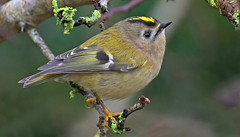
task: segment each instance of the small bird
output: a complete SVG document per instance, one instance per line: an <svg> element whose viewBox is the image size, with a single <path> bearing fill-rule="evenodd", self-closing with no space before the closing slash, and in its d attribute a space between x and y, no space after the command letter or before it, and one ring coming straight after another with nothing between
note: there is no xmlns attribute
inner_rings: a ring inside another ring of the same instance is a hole
<svg viewBox="0 0 240 137"><path fill-rule="evenodd" d="M119 99L123 98L142 89L150 83L159 73L164 56L166 43L165 28L171 24L171 22L167 23L161 23L157 20L151 17L139 16L128 18L117 23L108 29L91 38L79 46L71 50L57 56L46 64L37 69L42 71L19 81L19 83L24 83L23 87L29 87L44 83L50 80L63 81L70 81L75 83L82 87L86 90L92 92L96 95L104 97L104 98ZM111 113L104 105L103 107L106 115L105 126L108 127L108 118L115 119L112 117L117 115L117 113ZM86 102L89 103L88 99Z"/></svg>
<svg viewBox="0 0 240 137"><path fill-rule="evenodd" d="M71 50L57 56L46 64L37 69L42 71L19 81L19 83L24 83L24 88L44 83L50 80L63 81L72 81L85 89L105 98L114 99L120 99L125 97L144 88L146 86L157 76L160 70L164 55L166 43L165 28L171 24L171 22L165 23L161 23L157 20L151 17L139 16L131 17L118 22L108 29L96 35L77 47Z"/></svg>

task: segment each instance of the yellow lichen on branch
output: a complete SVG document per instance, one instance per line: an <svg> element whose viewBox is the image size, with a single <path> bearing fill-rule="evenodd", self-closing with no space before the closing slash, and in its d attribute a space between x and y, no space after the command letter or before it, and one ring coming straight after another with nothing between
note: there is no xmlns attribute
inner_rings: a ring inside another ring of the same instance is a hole
<svg viewBox="0 0 240 137"><path fill-rule="evenodd" d="M8 38L16 33L21 32L21 30L25 31L25 29L24 28L30 24L31 26L35 27L43 21L52 16L53 16L52 0L12 0L0 6L0 42L1 42ZM93 0L64 0L66 1L59 2L59 6L62 7L67 6L76 7L84 5L91 4ZM95 0L98 1L100 0Z"/></svg>

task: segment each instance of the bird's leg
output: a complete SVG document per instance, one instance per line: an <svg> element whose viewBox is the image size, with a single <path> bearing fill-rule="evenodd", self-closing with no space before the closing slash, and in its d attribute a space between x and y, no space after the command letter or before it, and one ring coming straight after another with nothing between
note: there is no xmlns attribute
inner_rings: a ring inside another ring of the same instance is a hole
<svg viewBox="0 0 240 137"><path fill-rule="evenodd" d="M102 97L99 97L95 92L94 94L96 98L95 98L98 104L99 103L101 105L104 110L105 116L104 126L107 128L111 128L110 124L108 123L113 123L113 122L117 124L118 123L115 117L117 117L122 113L118 112L111 112L104 104L101 98Z"/></svg>
<svg viewBox="0 0 240 137"><path fill-rule="evenodd" d="M116 123L117 124L118 123L116 119L116 117L117 117L122 113L118 112L112 112L108 109L107 108L103 103L101 104L104 109L104 114L105 112L106 118L105 116L104 126L108 128L111 128L111 124L108 123Z"/></svg>

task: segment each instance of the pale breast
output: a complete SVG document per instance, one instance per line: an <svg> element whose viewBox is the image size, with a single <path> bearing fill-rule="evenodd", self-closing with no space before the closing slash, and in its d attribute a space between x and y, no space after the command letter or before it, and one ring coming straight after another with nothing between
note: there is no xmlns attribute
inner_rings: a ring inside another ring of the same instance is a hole
<svg viewBox="0 0 240 137"><path fill-rule="evenodd" d="M128 72L119 72L99 73L91 73L73 74L69 75L69 79L76 82L77 83L82 86L86 89L96 93L104 97L105 98L118 99L123 98L129 95L142 89L146 86L156 77L159 72L160 68L159 66L149 65L149 63L146 63L145 65L141 67L134 70L132 70Z"/></svg>

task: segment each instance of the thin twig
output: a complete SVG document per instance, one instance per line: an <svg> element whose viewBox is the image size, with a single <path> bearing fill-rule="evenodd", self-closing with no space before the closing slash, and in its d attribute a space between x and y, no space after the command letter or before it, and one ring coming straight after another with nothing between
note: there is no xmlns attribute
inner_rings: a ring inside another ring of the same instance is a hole
<svg viewBox="0 0 240 137"><path fill-rule="evenodd" d="M105 30L104 22L100 22L99 25L99 26L102 32L103 31Z"/></svg>
<svg viewBox="0 0 240 137"><path fill-rule="evenodd" d="M45 43L44 41L36 29L37 28L29 28L28 27L27 32L33 41L39 48L42 52L45 57L49 60L53 60L55 57L54 55Z"/></svg>
<svg viewBox="0 0 240 137"><path fill-rule="evenodd" d="M136 111L144 108L146 104L149 104L150 102L150 100L144 96L143 95L139 98L139 102L134 105L126 110L124 110L123 117L127 118L129 115Z"/></svg>
<svg viewBox="0 0 240 137"><path fill-rule="evenodd" d="M89 28L96 24L98 22L100 22L100 28L102 32L105 28L104 25L104 21L110 18L114 15L121 12L126 12L130 10L138 5L143 2L145 1L143 0L133 0L127 4L126 5L111 9L110 10L108 13L107 4L109 0L99 0L99 2L97 2L94 0L92 0L92 3L95 8L95 10L94 11L92 16L94 17L93 15L96 15L96 13L94 14L94 12L99 12L101 14L102 14L100 18L92 20L91 21L87 20L86 19L85 17L81 17L76 20L75 19L74 27L76 27L82 25L87 25ZM57 17L60 19L62 19L62 12L59 12Z"/></svg>
<svg viewBox="0 0 240 137"><path fill-rule="evenodd" d="M107 7L110 0L99 0L99 5L102 9L102 11L105 11L103 12L108 11L108 7Z"/></svg>
<svg viewBox="0 0 240 137"><path fill-rule="evenodd" d="M141 97L140 95L139 102L135 104L131 107L127 109L124 109L122 113L121 114L114 117L115 119L118 123L116 123L117 125L117 133L121 133L121 131L130 131L132 130L128 127L125 127L125 122L128 116L130 116L132 113L142 109L146 106L145 105L150 103L150 100L143 95ZM108 121L109 125L113 124L115 124L111 122L113 121Z"/></svg>
<svg viewBox="0 0 240 137"><path fill-rule="evenodd" d="M100 7L101 8L101 13L103 13L101 17L96 20L92 22L88 22L88 24L85 19L81 18L81 17L75 21L74 27L75 27L79 26L83 24L88 26L89 28L96 24L98 22L100 22L100 25L101 31L104 30L103 22L106 20L110 18L114 15L121 12L126 12L130 10L138 5L143 2L145 1L143 0L132 0L132 1L123 6L122 6L115 8L110 9L110 10L111 11L107 12L106 6L104 7ZM96 5L95 1L93 0L93 4L96 10L97 9L100 8L97 6ZM104 3L108 0L100 0L100 4L99 5L107 5L105 4L101 4L101 2L105 2Z"/></svg>
<svg viewBox="0 0 240 137"><path fill-rule="evenodd" d="M105 115L103 105L102 107L101 103L98 102L103 100L101 100L95 95L93 93L86 90L85 90L77 84L73 82L70 81L70 86L76 89L78 93L79 93L85 97L85 99L95 98L96 96L97 100L96 102L91 102L94 104L92 104L95 108L99 114L99 121L97 125L98 129L99 127L100 133L100 137L105 137L106 133L104 125L104 120L106 116Z"/></svg>
<svg viewBox="0 0 240 137"><path fill-rule="evenodd" d="M99 129L100 133L100 137L105 137L106 135L106 133L105 128L103 122L104 124L105 117L103 116L99 116L99 121L97 125L97 126Z"/></svg>
<svg viewBox="0 0 240 137"><path fill-rule="evenodd" d="M107 12L108 11L107 6L107 4L109 0L100 0L98 3L96 0L92 0L92 3L95 9L96 10L100 12L100 14L103 14ZM86 19L81 17L79 18L76 20L75 19L74 27L76 27L85 24L83 25L87 25L89 28L92 27L92 22L94 21L86 21ZM103 21L101 22L100 23L100 27L101 31L105 30L104 23L104 21ZM57 17L62 18L60 17L62 16L60 12L60 16Z"/></svg>
<svg viewBox="0 0 240 137"><path fill-rule="evenodd" d="M132 1L126 4L126 5L115 8L108 10L110 11L104 14L98 19L90 24L90 26L91 26L97 23L97 22L101 22L106 20L110 18L114 15L121 12L126 12L137 6L141 3L145 1L143 0L130 0Z"/></svg>

